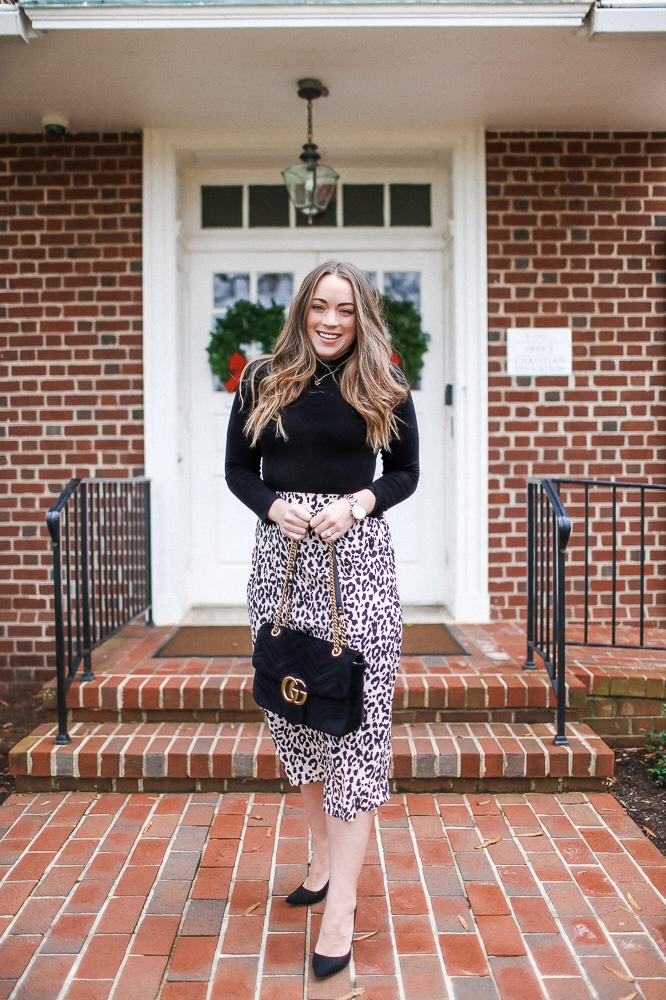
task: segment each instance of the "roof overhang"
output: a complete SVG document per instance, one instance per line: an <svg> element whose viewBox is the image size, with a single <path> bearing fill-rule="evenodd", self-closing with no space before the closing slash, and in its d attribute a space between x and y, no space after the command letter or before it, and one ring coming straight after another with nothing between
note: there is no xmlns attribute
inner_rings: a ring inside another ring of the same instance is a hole
<svg viewBox="0 0 666 1000"><path fill-rule="evenodd" d="M13 98L0 106L0 130L12 132L39 131L42 114L56 112L69 119L73 131L115 131L141 128L210 129L275 131L300 145L303 108L294 95L297 78L317 75L332 90L317 112L317 121L327 144L341 150L349 138L384 129L390 149L401 130L469 127L528 129L663 130L666 126L666 66L661 35L605 33L591 39L587 32L588 4L570 0L534 3L378 2L250 2L78 2L26 0L21 8L0 2L1 25L12 23L15 38L0 38L0 87ZM29 16L40 38L25 46L19 30Z"/></svg>

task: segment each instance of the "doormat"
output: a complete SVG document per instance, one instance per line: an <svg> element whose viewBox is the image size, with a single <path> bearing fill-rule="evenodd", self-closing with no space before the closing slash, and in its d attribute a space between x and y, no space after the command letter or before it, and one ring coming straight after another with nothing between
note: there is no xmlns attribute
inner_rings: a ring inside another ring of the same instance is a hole
<svg viewBox="0 0 666 1000"><path fill-rule="evenodd" d="M412 624L403 626L402 649L402 655L470 655L442 622L433 624Z"/></svg>
<svg viewBox="0 0 666 1000"><path fill-rule="evenodd" d="M250 628L246 626L185 626L180 628L157 653L156 657L208 657L251 656L252 652ZM467 655L467 652L453 636L445 624L416 624L403 626L403 655Z"/></svg>

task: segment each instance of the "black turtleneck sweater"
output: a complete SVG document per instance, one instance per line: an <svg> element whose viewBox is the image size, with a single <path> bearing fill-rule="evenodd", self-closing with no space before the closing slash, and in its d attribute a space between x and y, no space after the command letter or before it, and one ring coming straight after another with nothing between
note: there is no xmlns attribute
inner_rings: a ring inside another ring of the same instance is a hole
<svg viewBox="0 0 666 1000"><path fill-rule="evenodd" d="M277 436L273 425L264 429L256 446L251 447L244 431L250 404L250 392L246 391L243 406L238 392L233 404L228 428L226 458L226 480L231 492L264 521L277 496L277 491L287 491L343 495L369 488L377 497L372 516L379 516L387 509L403 501L415 491L419 476L417 423L411 394L395 408L399 436L391 441L390 450L382 450L383 475L375 480L376 455L366 442L366 421L342 396L338 380L340 373L329 375L316 387L315 380L336 367L333 361L328 367L321 363L299 397L283 411L282 420L287 440Z"/></svg>

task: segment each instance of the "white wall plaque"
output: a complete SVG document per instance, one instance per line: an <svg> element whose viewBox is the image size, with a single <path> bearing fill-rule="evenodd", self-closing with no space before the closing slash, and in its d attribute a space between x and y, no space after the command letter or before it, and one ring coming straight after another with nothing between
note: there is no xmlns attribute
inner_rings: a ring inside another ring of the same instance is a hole
<svg viewBox="0 0 666 1000"><path fill-rule="evenodd" d="M514 376L570 375L572 371L572 333L571 328L511 328L507 330L507 375Z"/></svg>

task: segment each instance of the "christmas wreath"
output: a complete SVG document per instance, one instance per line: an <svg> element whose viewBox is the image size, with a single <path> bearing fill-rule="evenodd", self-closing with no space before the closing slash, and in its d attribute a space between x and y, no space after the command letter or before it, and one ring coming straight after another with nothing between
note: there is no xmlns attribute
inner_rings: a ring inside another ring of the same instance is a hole
<svg viewBox="0 0 666 1000"><path fill-rule="evenodd" d="M218 317L207 349L211 371L228 392L236 391L243 369L248 361L264 353L271 353L285 318L285 308L274 302L268 307L245 300L241 300L229 308L223 317Z"/></svg>
<svg viewBox="0 0 666 1000"><path fill-rule="evenodd" d="M420 388L420 377L430 337L422 330L420 313L410 301L398 301L382 296L381 300L384 317L390 335L393 353L391 360L399 365L414 390Z"/></svg>
<svg viewBox="0 0 666 1000"><path fill-rule="evenodd" d="M248 361L262 353L271 353L285 319L285 308L272 302L268 307L241 299L222 316L218 317L207 349L210 367L219 387L231 392L236 391L243 370ZM393 349L391 360L401 367L412 388L419 388L424 355L428 348L429 335L422 330L420 313L411 302L395 301L381 296L381 302Z"/></svg>

